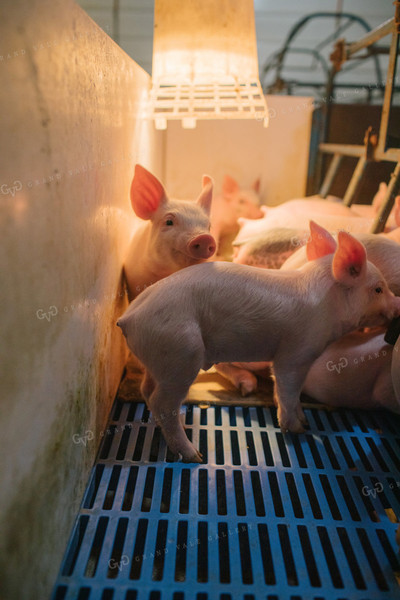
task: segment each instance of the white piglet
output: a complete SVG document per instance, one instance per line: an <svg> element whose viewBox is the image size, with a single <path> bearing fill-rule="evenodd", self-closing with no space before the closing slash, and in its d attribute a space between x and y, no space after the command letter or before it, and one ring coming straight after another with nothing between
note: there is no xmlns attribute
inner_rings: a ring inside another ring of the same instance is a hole
<svg viewBox="0 0 400 600"><path fill-rule="evenodd" d="M157 178L143 167L137 164L131 186L130 194L132 207L137 216L146 221L134 232L124 264L124 270L130 300L135 297L144 289L155 282L185 267L203 262L211 257L216 249L216 241L210 233L210 215L212 199L213 183L210 177L203 175L203 189L196 201L169 199L163 186Z"/></svg>
<svg viewBox="0 0 400 600"><path fill-rule="evenodd" d="M396 398L391 375L391 366L394 347L384 341L385 329L375 329L371 331L364 332L358 331L352 332L330 344L321 355L313 364L308 373L303 388L303 392L315 399L328 405L338 407L348 407L360 409L377 409L384 408L400 414L400 403Z"/></svg>
<svg viewBox="0 0 400 600"><path fill-rule="evenodd" d="M219 238L227 235L236 234L239 229L237 218L243 218L255 219L263 217L263 213L260 208L259 187L260 183L257 179L250 189L241 189L236 180L226 174L223 179L222 190L222 194L214 199L211 214L211 219L214 235Z"/></svg>
<svg viewBox="0 0 400 600"><path fill-rule="evenodd" d="M378 269L367 261L364 246L347 232L339 233L337 245L330 233L311 222L311 237L308 243L308 254L314 259L299 270L288 272L222 262L207 263L187 268L159 282L142 293L128 308L118 322L127 340L128 345L146 368L141 390L172 452L180 453L185 462L201 462L201 456L187 437L180 420L179 409L200 369L207 369L215 363L241 361L273 361L276 400L280 426L284 431L303 432L306 423L299 399L301 390L310 366L330 342L358 327L385 323L400 314L400 299L393 296Z"/></svg>

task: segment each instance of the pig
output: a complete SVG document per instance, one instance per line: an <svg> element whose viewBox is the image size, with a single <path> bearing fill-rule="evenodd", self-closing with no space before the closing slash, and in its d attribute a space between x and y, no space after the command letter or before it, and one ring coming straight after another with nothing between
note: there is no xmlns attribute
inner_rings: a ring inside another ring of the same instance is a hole
<svg viewBox="0 0 400 600"><path fill-rule="evenodd" d="M367 251L368 258L382 273L390 289L396 296L400 296L400 195L395 199L395 205L393 214L398 227L388 233L376 234L364 233L354 234L356 238L363 243ZM230 364L220 363L216 367L217 372L232 383L244 397L257 391L257 379L254 372L260 373L266 370L269 364L256 364L250 365L234 363ZM273 268L280 263L280 254L275 259L275 266L267 254L265 258L265 247L260 239L258 249L255 242L242 245L240 254L233 260L242 264L254 264L255 266ZM300 268L308 261L306 247L303 246L290 256L286 260L281 266L282 270L290 270ZM307 241L308 235L303 235L298 231L292 238L294 248L301 246ZM283 259L290 252L290 246L289 239L287 239L287 246L282 254ZM274 231L264 233L264 240L270 240ZM271 244L268 249L272 248ZM269 260L268 264L264 263Z"/></svg>
<svg viewBox="0 0 400 600"><path fill-rule="evenodd" d="M311 366L303 386L303 392L313 398L330 406L369 409L376 409L385 408L400 415L400 400L396 399L391 373L393 346L385 342L385 329L380 328L369 331L355 331L344 336L330 344Z"/></svg>
<svg viewBox="0 0 400 600"><path fill-rule="evenodd" d="M258 381L257 376L268 378L271 374L272 363L269 361L264 361L262 362L245 362L219 363L215 365L216 371L225 379L231 382L240 393L244 397L256 392L258 385Z"/></svg>
<svg viewBox="0 0 400 600"><path fill-rule="evenodd" d="M350 207L356 216L364 217L370 219L375 219L378 212L381 207L387 193L388 186L385 182L381 182L371 205L359 204L355 204ZM389 232L397 226L395 212L397 211L395 206L390 213L385 224L384 232Z"/></svg>
<svg viewBox="0 0 400 600"><path fill-rule="evenodd" d="M353 236L363 243L367 251L368 259L380 269L390 289L395 295L400 296L400 244L389 238L384 235L380 235L364 233ZM301 268L308 260L305 247L302 247L286 260L281 267L281 270L291 270Z"/></svg>
<svg viewBox="0 0 400 600"><path fill-rule="evenodd" d="M185 267L207 261L216 251L216 241L210 233L210 212L211 208L213 183L211 177L203 176L203 188L196 202L169 199L163 186L157 178L142 166L137 163L131 185L130 194L132 207L137 216L146 221L140 225L132 237L124 264L124 271L130 301L149 285Z"/></svg>
<svg viewBox="0 0 400 600"><path fill-rule="evenodd" d="M280 268L290 256L306 243L308 233L303 230L285 228L267 229L262 233L243 241L243 243L234 242L234 252L233 261L242 264L246 264L268 268ZM400 195L395 200L394 208L391 213L391 222L395 228L379 235L400 243ZM376 239L374 238L363 238L363 233L353 234L363 242L368 239ZM305 259L305 249L296 257L302 257L302 265ZM296 268L296 263L289 261L288 268ZM381 184L381 187L386 185L387 184ZM389 252L390 245L387 246ZM298 259L293 258L293 262ZM369 236L372 234L365 234Z"/></svg>
<svg viewBox="0 0 400 600"><path fill-rule="evenodd" d="M262 235L269 230L277 228L289 228L301 231L308 230L308 223L311 218L333 233L343 228L350 233L369 231L373 222L372 218L357 217L351 209L333 201L313 199L295 199L274 207L260 207L264 214L261 219L251 220L241 218L237 220L240 226L239 233L233 241L233 245L239 245L247 242L256 236Z"/></svg>
<svg viewBox="0 0 400 600"><path fill-rule="evenodd" d="M400 414L400 396L396 398L392 373L393 346L385 342L385 328L375 328L369 331L354 331L329 344L321 355L312 364L302 388L302 393L328 406L367 409L386 409ZM267 362L260 363L234 363L224 365L220 372L236 386L244 395L257 389L258 382L256 376L269 377L271 364Z"/></svg>
<svg viewBox="0 0 400 600"><path fill-rule="evenodd" d="M395 199L395 209L394 213L398 227L394 230L388 233L375 234L367 233L359 233L354 235L366 248L369 260L377 266L384 276L391 290L396 296L400 296L400 195ZM299 268L308 261L306 249L304 246L300 248L285 261L281 267L282 270L290 270Z"/></svg>
<svg viewBox="0 0 400 600"><path fill-rule="evenodd" d="M371 204L354 204L350 207L354 214L358 216L362 216L368 218L374 218L376 214L380 208L385 197L387 190L387 185L385 182L381 182Z"/></svg>
<svg viewBox="0 0 400 600"><path fill-rule="evenodd" d="M371 204L353 204L350 208L355 217L361 217L374 220L381 207L387 193L388 186L385 182L381 182ZM389 232L396 227L395 218L393 209L389 215L385 224L385 232Z"/></svg>
<svg viewBox="0 0 400 600"><path fill-rule="evenodd" d="M390 239L400 244L400 196L396 196L394 203L394 206L391 214L393 215L394 227L395 228L390 231L379 235L385 235L387 239Z"/></svg>
<svg viewBox="0 0 400 600"><path fill-rule="evenodd" d="M133 301L117 323L125 336L129 347L145 368L141 391L172 452L181 454L184 462L201 462L201 456L186 436L179 417L180 406L200 369L208 370L216 362L233 362L272 361L279 423L283 431L303 432L306 421L298 399L309 368L329 343L358 327L383 324L400 314L400 300L392 294L378 269L368 261L364 246L347 232L339 232L338 244L324 228L310 222L311 237L307 245L310 262L297 271L268 270L225 262L209 262L184 269L160 281L146 290Z"/></svg>
<svg viewBox="0 0 400 600"><path fill-rule="evenodd" d="M396 220L399 225L397 229L385 234L377 234L363 233L355 234L356 239L362 242L367 251L368 258L382 273L390 289L396 296L400 296L400 196L396 198L395 209ZM261 372L267 368L267 364L256 364L252 365L240 364L220 364L216 365L217 372L232 383L244 397L256 391L257 387L257 379L253 372ZM250 242L241 248L241 252L233 261L248 265L249 257L254 260L250 263L262 268L266 266L270 268L274 266L271 259L268 265L263 263L264 247L261 241L256 255L254 248ZM281 267L282 270L298 269L308 261L306 247L302 246L292 255L288 257ZM308 236L301 236L299 231L292 239L295 247L306 242ZM288 239L288 247L282 255L290 254L290 245ZM279 254L274 264L279 264ZM275 230L271 230L270 235Z"/></svg>
<svg viewBox="0 0 400 600"><path fill-rule="evenodd" d="M300 247L305 244L308 234L306 231L282 227L268 230L261 234L256 235L241 244L236 243L233 245L234 251L233 258L233 262L240 264L244 264L267 268L280 268L285 261Z"/></svg>
<svg viewBox="0 0 400 600"><path fill-rule="evenodd" d="M217 242L219 255L223 256L231 253L231 241L239 231L238 218L243 217L250 219L262 218L263 214L260 208L259 188L260 182L256 180L251 189L241 189L238 183L231 177L225 174L222 187L222 194L213 199L211 211L211 231Z"/></svg>

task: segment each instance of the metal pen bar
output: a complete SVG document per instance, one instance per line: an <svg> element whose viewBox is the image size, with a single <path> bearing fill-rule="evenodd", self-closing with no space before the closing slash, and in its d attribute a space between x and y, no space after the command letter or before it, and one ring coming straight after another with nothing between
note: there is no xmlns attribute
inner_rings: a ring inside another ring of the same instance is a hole
<svg viewBox="0 0 400 600"><path fill-rule="evenodd" d="M344 156L357 157L361 157L365 152L365 146L363 145L328 143L322 143L318 146L321 152L334 154L339 153ZM398 162L400 159L400 149L394 148L389 148L383 152L375 149L373 158L377 161Z"/></svg>
<svg viewBox="0 0 400 600"><path fill-rule="evenodd" d="M387 74L385 92L381 116L381 121L378 142L378 151L383 152L386 148L387 135L393 91L396 69L398 45L399 34L393 25L392 41L390 49L388 69Z"/></svg>
<svg viewBox="0 0 400 600"><path fill-rule="evenodd" d="M361 156L358 161L358 162L348 186L343 200L343 205L350 207L353 202L354 196L360 184L366 166L368 162L365 156Z"/></svg>
<svg viewBox="0 0 400 600"><path fill-rule="evenodd" d="M396 195L400 188L400 162L398 162L393 172L382 204L376 215L374 222L371 229L371 233L378 233L383 231L387 220L392 209Z"/></svg>
<svg viewBox="0 0 400 600"><path fill-rule="evenodd" d="M382 38L394 31L395 24L395 19L391 18L372 30L364 36L359 40L355 42L351 43L347 45L345 50L346 60L361 50L380 40Z"/></svg>
<svg viewBox="0 0 400 600"><path fill-rule="evenodd" d="M347 189L343 202L345 206L351 206L354 196L363 176L367 164L371 161L388 161L397 163L391 178L384 201L377 214L371 229L374 234L383 230L394 203L395 195L400 186L400 150L396 148L387 148L387 135L395 78L400 29L400 0L395 1L395 17L388 20L361 38L357 42L346 44L344 40L340 40L336 46L335 52L330 56L336 70L340 69L342 63L350 59L361 50L370 46L382 38L390 34L392 35L385 89L378 140L373 143L371 132L367 130L364 145L322 143L319 147L321 152L334 154L329 170L321 187L321 195L327 193L339 164L339 155L357 157L358 161Z"/></svg>
<svg viewBox="0 0 400 600"><path fill-rule="evenodd" d="M344 156L348 156L359 157L363 155L365 151L365 147L362 145L349 144L329 143L321 143L319 146L320 151L326 153L330 153L334 154L339 153Z"/></svg>
<svg viewBox="0 0 400 600"><path fill-rule="evenodd" d="M332 159L325 177L320 189L319 195L323 198L326 198L331 187L334 179L342 163L343 155L339 154L340 153L335 153Z"/></svg>

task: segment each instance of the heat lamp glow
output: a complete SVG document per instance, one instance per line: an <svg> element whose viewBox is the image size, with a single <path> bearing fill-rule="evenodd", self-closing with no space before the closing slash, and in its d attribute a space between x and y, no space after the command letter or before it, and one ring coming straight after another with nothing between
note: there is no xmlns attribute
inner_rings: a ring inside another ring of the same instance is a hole
<svg viewBox="0 0 400 600"><path fill-rule="evenodd" d="M268 126L268 113L265 99L258 77L258 65L254 19L253 0L221 0L217 3L213 0L156 0L153 49L152 86L149 97L148 116L154 119L156 129L166 129L168 120L182 120L183 128L195 128L197 119L255 119Z"/></svg>

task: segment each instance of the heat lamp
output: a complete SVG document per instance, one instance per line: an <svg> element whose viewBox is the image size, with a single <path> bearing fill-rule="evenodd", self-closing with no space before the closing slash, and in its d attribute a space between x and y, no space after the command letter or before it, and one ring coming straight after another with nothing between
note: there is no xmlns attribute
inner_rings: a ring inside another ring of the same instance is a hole
<svg viewBox="0 0 400 600"><path fill-rule="evenodd" d="M198 119L257 119L266 127L268 123L268 112L264 95L259 81L253 0L155 0L152 76L152 85L149 96L148 117L154 119L156 129L166 129L168 120L181 120L184 128L194 128Z"/></svg>

